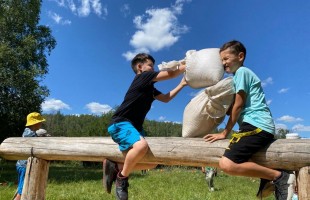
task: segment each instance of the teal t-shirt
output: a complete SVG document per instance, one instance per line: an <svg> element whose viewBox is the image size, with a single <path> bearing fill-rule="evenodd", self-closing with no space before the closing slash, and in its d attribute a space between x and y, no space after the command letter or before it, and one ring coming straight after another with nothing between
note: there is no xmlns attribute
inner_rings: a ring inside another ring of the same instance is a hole
<svg viewBox="0 0 310 200"><path fill-rule="evenodd" d="M246 93L246 101L244 106L241 112L238 120L238 124L241 125L242 122L246 122L263 130L270 133L275 134L275 127L271 112L267 104L265 99L265 95L262 87L260 79L256 75L256 74L246 67L242 66L235 73L233 78L235 86L236 92L237 93L242 90Z"/></svg>

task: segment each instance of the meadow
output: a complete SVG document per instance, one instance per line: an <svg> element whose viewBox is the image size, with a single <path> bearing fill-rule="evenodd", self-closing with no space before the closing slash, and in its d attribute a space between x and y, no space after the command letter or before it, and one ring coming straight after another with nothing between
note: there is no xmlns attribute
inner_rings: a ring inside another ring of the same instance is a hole
<svg viewBox="0 0 310 200"><path fill-rule="evenodd" d="M129 195L129 199L134 200L226 200L255 200L257 190L259 183L259 179L240 177L235 177L229 176L221 172L214 178L215 187L215 191L211 193L208 189L204 174L201 172L200 168L176 166L161 166L157 168L150 170L144 175L140 172L133 173L130 178ZM108 194L103 190L102 183L102 164L85 167L79 162L73 162L52 162L50 165L48 182L46 192L46 200L115 200L114 185L112 189L112 194ZM12 199L17 187L16 183L17 175L15 168L15 162L2 160L0 163L0 200L8 200ZM273 200L275 197L270 197L266 200Z"/></svg>

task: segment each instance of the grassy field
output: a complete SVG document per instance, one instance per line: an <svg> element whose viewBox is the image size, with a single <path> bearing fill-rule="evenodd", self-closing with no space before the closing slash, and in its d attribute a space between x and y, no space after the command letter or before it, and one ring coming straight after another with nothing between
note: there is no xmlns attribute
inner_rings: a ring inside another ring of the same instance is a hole
<svg viewBox="0 0 310 200"><path fill-rule="evenodd" d="M146 175L143 175L139 172L133 173L130 178L129 199L134 200L256 200L256 192L259 184L259 180L255 179L240 177L231 177L219 172L215 179L215 192L208 192L207 184L204 178L204 174L198 168L178 167L164 167L148 171ZM102 173L101 166L84 168L80 162L67 162L65 163L51 163L50 167L48 183L46 194L46 200L115 200L114 187L111 195L106 193L103 189L102 184ZM15 162L8 162L0 161L0 200L11 200L17 188L16 182L17 176L15 169ZM270 197L266 200L273 200L273 197Z"/></svg>

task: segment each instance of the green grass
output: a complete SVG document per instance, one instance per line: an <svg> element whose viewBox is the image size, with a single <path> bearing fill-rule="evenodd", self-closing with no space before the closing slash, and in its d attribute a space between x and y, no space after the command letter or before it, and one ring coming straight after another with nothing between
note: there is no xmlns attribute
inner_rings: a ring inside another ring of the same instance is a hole
<svg viewBox="0 0 310 200"><path fill-rule="evenodd" d="M214 179L215 187L215 192L209 192L207 186L203 173L198 168L180 167L165 167L157 169L151 170L144 176L139 172L133 173L130 178L129 199L134 200L225 200L255 200L256 192L259 184L259 180L245 177L232 177L220 172ZM89 168L85 168L78 162L66 162L62 163L51 163L50 167L48 183L46 191L46 200L98 200L102 199L107 200L115 200L114 186L113 186L111 195L104 192L102 185L102 171L100 166ZM0 200L10 200L15 192L17 187L16 183L17 175L15 168L15 162L0 161ZM273 197L270 197L266 200L273 200Z"/></svg>

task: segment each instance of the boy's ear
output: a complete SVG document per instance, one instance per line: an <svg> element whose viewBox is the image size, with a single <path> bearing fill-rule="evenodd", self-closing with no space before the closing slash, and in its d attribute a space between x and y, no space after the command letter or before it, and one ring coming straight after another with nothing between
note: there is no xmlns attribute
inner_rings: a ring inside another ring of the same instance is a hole
<svg viewBox="0 0 310 200"><path fill-rule="evenodd" d="M142 69L143 64L142 63L138 63L136 66L137 71L141 71Z"/></svg>
<svg viewBox="0 0 310 200"><path fill-rule="evenodd" d="M240 61L244 61L245 56L244 58L244 52L240 52L238 55Z"/></svg>

